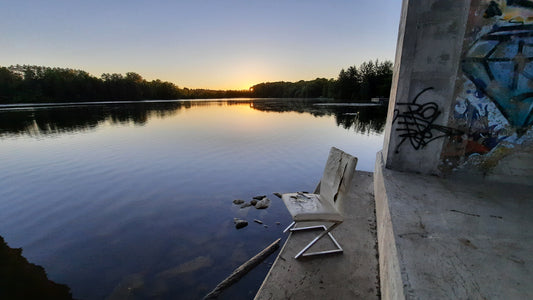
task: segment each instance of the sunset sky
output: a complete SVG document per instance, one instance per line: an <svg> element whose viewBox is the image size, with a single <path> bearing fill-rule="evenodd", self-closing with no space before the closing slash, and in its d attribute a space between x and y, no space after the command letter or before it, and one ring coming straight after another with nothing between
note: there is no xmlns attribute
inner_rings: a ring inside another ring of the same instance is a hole
<svg viewBox="0 0 533 300"><path fill-rule="evenodd" d="M124 1L50 0L44 1L0 0L0 66L23 64L80 69L98 77L103 73L117 73L136 72L148 80L159 79L173 82L181 88L246 89L260 82L310 80L320 77L336 78L340 70L373 59L394 60L401 5L401 0L212 0L177 1L163 0L140 1L134 0Z"/></svg>

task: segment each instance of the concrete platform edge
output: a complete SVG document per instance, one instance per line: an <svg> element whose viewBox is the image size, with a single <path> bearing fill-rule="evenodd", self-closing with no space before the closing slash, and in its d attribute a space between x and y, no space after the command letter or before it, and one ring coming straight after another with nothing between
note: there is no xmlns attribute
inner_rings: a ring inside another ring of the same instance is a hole
<svg viewBox="0 0 533 300"><path fill-rule="evenodd" d="M390 211L384 172L386 171L381 150L376 156L376 160L374 176L374 191L376 207L377 236L378 242L379 264L379 270L381 293L381 299L405 299L401 269L399 262L395 238Z"/></svg>
<svg viewBox="0 0 533 300"><path fill-rule="evenodd" d="M262 290L265 289L265 285L267 284L267 279L275 275L271 274L273 272L273 268L270 268L270 269L257 292L254 298L254 300L258 300L260 296ZM285 242L279 251L276 258L272 264L273 266L277 264L279 259L280 259L281 254L285 252L285 249L289 240L291 237L292 233L289 233L289 235Z"/></svg>

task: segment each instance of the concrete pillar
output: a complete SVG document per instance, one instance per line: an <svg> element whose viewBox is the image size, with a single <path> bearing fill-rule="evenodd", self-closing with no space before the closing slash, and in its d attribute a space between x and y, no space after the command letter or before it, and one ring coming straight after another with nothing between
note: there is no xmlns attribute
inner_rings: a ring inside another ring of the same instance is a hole
<svg viewBox="0 0 533 300"><path fill-rule="evenodd" d="M385 136L383 156L387 169L450 176L460 175L476 176L503 181L533 184L533 1L495 0L404 0L397 49Z"/></svg>
<svg viewBox="0 0 533 300"><path fill-rule="evenodd" d="M455 83L461 57L461 52L470 1L444 0L403 0L402 12L395 61L393 81L390 98L383 153L387 168L398 170L435 174L439 173L440 156L443 147L444 139L440 137L443 133L437 129L433 129L433 125L446 125L453 102Z"/></svg>

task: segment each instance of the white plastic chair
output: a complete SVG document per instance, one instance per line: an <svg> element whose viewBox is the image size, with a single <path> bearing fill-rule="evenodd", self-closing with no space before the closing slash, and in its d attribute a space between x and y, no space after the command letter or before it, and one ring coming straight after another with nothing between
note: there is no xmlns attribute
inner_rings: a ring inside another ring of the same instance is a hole
<svg viewBox="0 0 533 300"><path fill-rule="evenodd" d="M325 168L323 175L314 193L312 194L297 192L299 193L289 193L283 194L281 198L292 216L293 221L284 231L290 230L292 232L307 230L323 229L323 232L306 245L295 257L297 259L302 256L318 255L343 252L342 248L330 232L343 222L343 217L338 209L339 204L343 197L346 195L357 164L357 158L346 153L332 146ZM326 235L330 237L336 247L335 249L307 253L307 250L311 247L319 240ZM303 227L295 227L300 222L323 222L327 224ZM325 225L333 223L329 227Z"/></svg>

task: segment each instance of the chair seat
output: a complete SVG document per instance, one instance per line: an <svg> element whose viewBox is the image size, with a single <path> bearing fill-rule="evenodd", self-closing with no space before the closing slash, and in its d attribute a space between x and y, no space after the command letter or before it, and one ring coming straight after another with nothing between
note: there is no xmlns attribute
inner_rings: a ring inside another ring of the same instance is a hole
<svg viewBox="0 0 533 300"><path fill-rule="evenodd" d="M297 193L287 193L282 195L282 199L294 221L322 221L341 222L343 221L343 217L331 203L330 201L325 200L321 200L321 196L317 194Z"/></svg>

